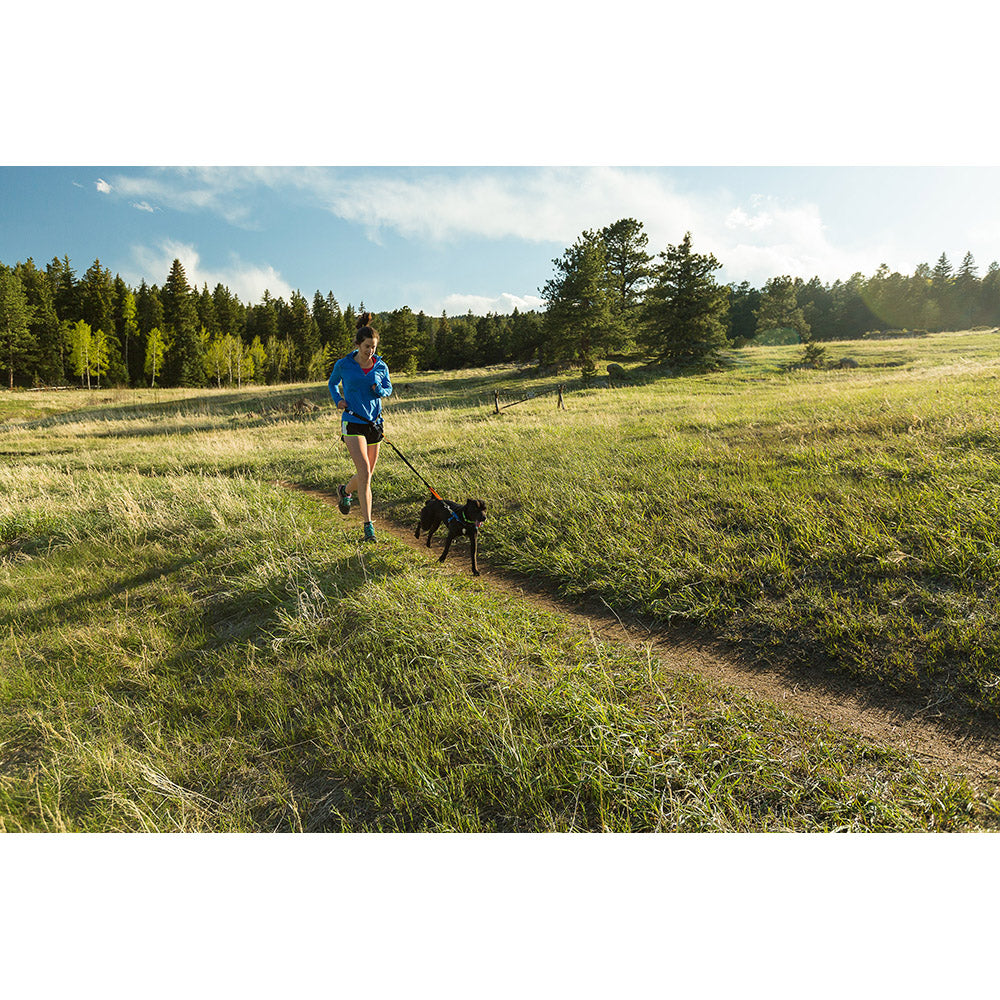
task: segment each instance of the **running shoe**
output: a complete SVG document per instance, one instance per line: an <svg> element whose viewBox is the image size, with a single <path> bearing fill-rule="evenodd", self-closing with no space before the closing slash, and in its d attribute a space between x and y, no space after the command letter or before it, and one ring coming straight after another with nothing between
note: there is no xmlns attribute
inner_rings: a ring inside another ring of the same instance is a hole
<svg viewBox="0 0 1000 1000"><path fill-rule="evenodd" d="M338 504L338 508L342 514L346 515L349 513L352 502L351 496L346 492L345 485L342 484L338 486L339 499Z"/></svg>
<svg viewBox="0 0 1000 1000"><path fill-rule="evenodd" d="M376 542L377 540L374 529L374 526L372 522L366 522L364 526L364 541L369 542Z"/></svg>

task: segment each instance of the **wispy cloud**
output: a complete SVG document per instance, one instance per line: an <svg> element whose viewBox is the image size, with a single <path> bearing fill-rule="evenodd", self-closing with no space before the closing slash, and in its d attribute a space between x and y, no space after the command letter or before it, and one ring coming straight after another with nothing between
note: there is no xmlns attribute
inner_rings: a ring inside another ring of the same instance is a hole
<svg viewBox="0 0 1000 1000"><path fill-rule="evenodd" d="M861 269L877 267L886 250L877 246L850 252L831 243L818 205L764 194L742 202L724 191L682 192L666 172L649 169L595 168L539 168L498 171L473 171L455 176L435 173L394 176L301 174L296 183L311 185L314 196L333 214L364 227L372 240L387 229L407 238L441 243L465 238L506 239L569 245L586 229L598 229L621 218L634 217L643 223L653 254L679 241L690 230L697 251L715 253L729 278L761 282L778 272L833 280Z"/></svg>
<svg viewBox="0 0 1000 1000"><path fill-rule="evenodd" d="M205 267L195 246L167 239L154 247L138 246L132 248L134 270L124 277L136 286L144 279L149 284L162 285L168 275L174 260L179 259L183 265L189 285L200 290L204 284L211 290L220 283L245 302L258 302L266 289L275 297L290 298L293 288L271 265L248 264L232 253L228 267L218 268Z"/></svg>
<svg viewBox="0 0 1000 1000"><path fill-rule="evenodd" d="M471 310L475 315L484 315L488 313L509 314L516 308L521 312L544 309L545 301L539 297L530 295L519 296L506 292L492 298L486 296L458 293L450 294L443 299L441 308L451 315L461 315ZM435 314L442 311L436 308L432 310Z"/></svg>
<svg viewBox="0 0 1000 1000"><path fill-rule="evenodd" d="M155 205L187 212L210 212L241 228L257 228L255 211L262 189L292 193L343 220L361 227L369 239L378 243L390 232L405 239L439 244L474 239L523 241L568 246L586 229L598 229L626 216L643 222L654 254L691 232L698 252L713 252L723 265L722 279L761 282L779 272L834 281L858 270L871 271L894 252L878 245L849 249L832 244L819 205L772 192L742 200L720 188L682 189L667 169L604 167L564 168L560 167L368 170L363 168L279 167L203 167L199 168L161 168L141 174L117 174L97 184L146 212Z"/></svg>
<svg viewBox="0 0 1000 1000"><path fill-rule="evenodd" d="M144 202L132 202L131 205L135 209L151 213L153 213L157 210L147 202L143 201Z"/></svg>
<svg viewBox="0 0 1000 1000"><path fill-rule="evenodd" d="M100 177L95 183L96 188L99 192L107 194L112 192L112 186Z"/></svg>
<svg viewBox="0 0 1000 1000"><path fill-rule="evenodd" d="M441 242L464 237L569 243L587 228L598 228L629 214L650 223L661 219L674 228L694 219L693 206L654 173L610 168L516 168L499 171L475 170L460 174L424 172L386 177L361 173L303 174L296 178L297 184L310 186L316 198L334 215L366 227L373 238L382 228L394 230L404 236Z"/></svg>
<svg viewBox="0 0 1000 1000"><path fill-rule="evenodd" d="M245 228L257 228L254 216L254 194L262 184L267 184L270 171L266 168L159 168L147 173L113 175L110 182L99 180L97 189L123 197L135 207L153 205L186 212L205 212L217 215L234 225Z"/></svg>

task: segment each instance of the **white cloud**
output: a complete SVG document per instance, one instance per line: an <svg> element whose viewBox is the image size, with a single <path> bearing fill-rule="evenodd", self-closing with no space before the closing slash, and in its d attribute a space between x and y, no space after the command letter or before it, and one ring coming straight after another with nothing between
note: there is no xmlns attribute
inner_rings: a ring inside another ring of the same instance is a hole
<svg viewBox="0 0 1000 1000"><path fill-rule="evenodd" d="M106 194L112 192L112 185L100 178L94 183L98 191Z"/></svg>
<svg viewBox="0 0 1000 1000"><path fill-rule="evenodd" d="M137 175L114 175L111 185L101 181L106 187L100 190L114 191L121 196L132 200L132 205L153 203L184 212L211 212L238 226L253 228L253 212L250 195L259 184L266 183L271 172L266 168L159 168L152 173Z"/></svg>
<svg viewBox="0 0 1000 1000"><path fill-rule="evenodd" d="M751 216L741 207L737 207L726 217L725 226L729 229L746 229L752 231L758 231L765 228L771 224L773 220L766 212Z"/></svg>
<svg viewBox="0 0 1000 1000"><path fill-rule="evenodd" d="M585 229L598 229L626 216L641 220L649 237L649 251L656 254L691 231L696 252L712 252L724 266L718 278L759 284L778 273L833 281L860 270L869 273L883 260L902 268L897 250L876 245L851 250L832 244L818 204L760 193L741 200L722 189L681 190L675 177L661 168L563 167L374 170L309 167L202 167L198 168L163 168L138 176L115 175L106 187L140 207L154 204L189 212L212 212L245 229L254 227L254 208L261 188L296 193L341 219L361 226L375 243L388 230L410 240L445 244L465 239L509 240L569 246ZM463 302L478 298L460 295Z"/></svg>
<svg viewBox="0 0 1000 1000"><path fill-rule="evenodd" d="M274 297L290 298L294 289L271 265L246 264L236 254L232 254L229 266L224 268L207 268L202 264L199 252L193 245L167 240L153 248L142 246L132 247L136 270L124 278L136 287L144 278L147 283L163 286L175 258L181 261L189 285L198 291L206 284L210 291L220 282L245 303L258 303L266 289Z"/></svg>
<svg viewBox="0 0 1000 1000"><path fill-rule="evenodd" d="M657 170L592 167L469 171L463 174L423 173L390 177L304 172L296 176L295 183L308 187L333 214L366 227L370 238L377 240L382 230L391 229L408 238L444 242L463 238L510 239L570 245L585 229L598 229L621 218L634 217L643 223L653 255L692 232L695 251L714 253L724 267L721 279L760 283L779 272L831 280L877 266L886 253L883 247L870 247L867 251L849 252L831 244L818 205L755 194L744 205L726 192L681 192L668 174ZM463 303L477 297L461 296Z"/></svg>
<svg viewBox="0 0 1000 1000"><path fill-rule="evenodd" d="M533 295L518 296L506 292L495 297L458 293L451 294L445 297L440 308L432 309L431 313L437 315L444 309L450 315L462 315L471 310L475 315L484 315L490 312L503 315L510 314L516 308L521 312L544 309L545 300Z"/></svg>
<svg viewBox="0 0 1000 1000"><path fill-rule="evenodd" d="M442 242L465 236L570 244L584 229L601 227L629 214L650 224L650 213L673 230L695 219L690 203L654 173L610 168L515 168L501 171L475 170L460 174L430 173L384 177L367 175L303 173L298 179L299 185L310 185L316 197L336 216L366 226L373 237L383 228L393 229L404 236Z"/></svg>
<svg viewBox="0 0 1000 1000"><path fill-rule="evenodd" d="M155 208L145 201L141 202L132 202L131 205L135 209L151 213L155 212Z"/></svg>

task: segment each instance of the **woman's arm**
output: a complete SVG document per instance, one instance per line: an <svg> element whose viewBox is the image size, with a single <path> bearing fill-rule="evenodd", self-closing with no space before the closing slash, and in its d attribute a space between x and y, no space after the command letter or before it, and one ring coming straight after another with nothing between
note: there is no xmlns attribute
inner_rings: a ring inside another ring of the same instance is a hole
<svg viewBox="0 0 1000 1000"><path fill-rule="evenodd" d="M378 396L383 398L391 396L393 389L391 382L388 368L385 363L380 361L375 367L373 372L374 378L372 389L373 393Z"/></svg>
<svg viewBox="0 0 1000 1000"><path fill-rule="evenodd" d="M331 396L335 404L339 405L342 400L342 397L338 388L341 381L341 376L339 370L340 364L339 360L335 365L328 381L328 388Z"/></svg>

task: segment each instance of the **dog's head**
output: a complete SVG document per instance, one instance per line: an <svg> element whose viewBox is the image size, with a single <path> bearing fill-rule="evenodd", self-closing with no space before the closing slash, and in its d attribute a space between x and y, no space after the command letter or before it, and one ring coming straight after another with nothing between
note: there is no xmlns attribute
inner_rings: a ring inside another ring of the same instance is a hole
<svg viewBox="0 0 1000 1000"><path fill-rule="evenodd" d="M482 500L474 499L467 499L462 512L463 517L466 521L475 525L477 529L482 526L485 519L485 505Z"/></svg>

